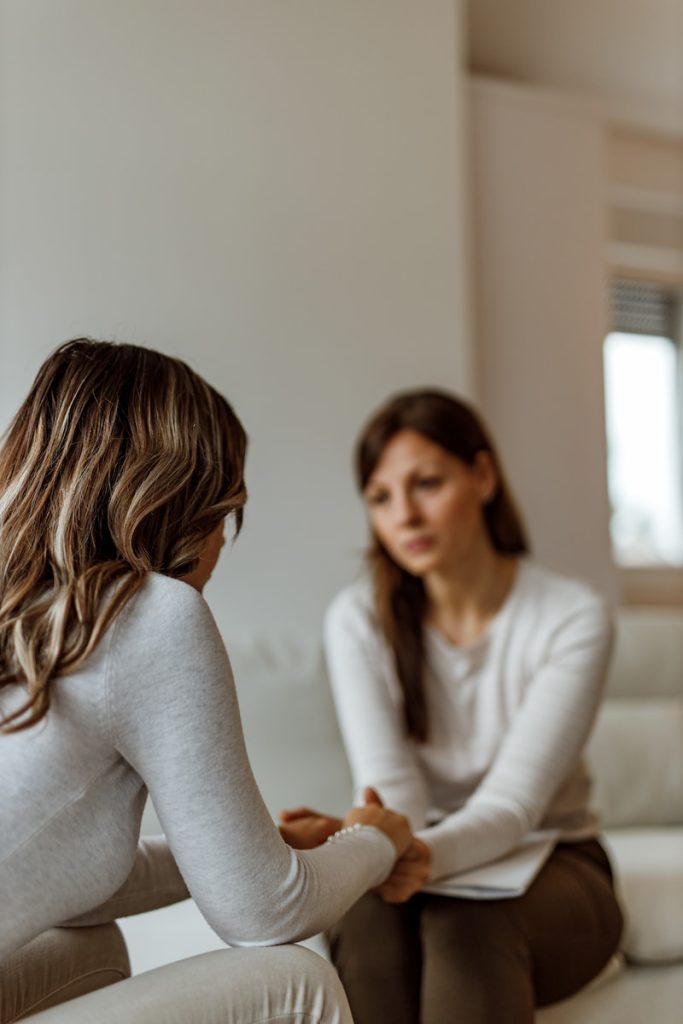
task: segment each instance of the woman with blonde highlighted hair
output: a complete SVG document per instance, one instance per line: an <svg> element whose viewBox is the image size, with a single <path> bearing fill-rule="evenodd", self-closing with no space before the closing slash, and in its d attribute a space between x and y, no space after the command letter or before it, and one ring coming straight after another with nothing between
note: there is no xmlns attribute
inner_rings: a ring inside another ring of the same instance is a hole
<svg viewBox="0 0 683 1024"><path fill-rule="evenodd" d="M405 818L372 804L350 810L333 842L322 843L331 830L325 823L295 822L276 829L263 803L246 756L231 670L218 630L201 593L219 556L226 517L239 532L247 493L243 479L246 433L226 400L182 362L142 347L80 339L63 344L45 362L6 435L0 454L0 773L0 1024L37 1014L46 1022L226 1021L279 1020L350 1021L347 1005L330 968L304 949L229 950L197 958L94 992L129 975L128 954L113 919L193 896L207 920L226 943L250 947L294 942L329 925L370 888L384 881L412 840ZM139 842L140 820L148 790L167 837Z"/></svg>

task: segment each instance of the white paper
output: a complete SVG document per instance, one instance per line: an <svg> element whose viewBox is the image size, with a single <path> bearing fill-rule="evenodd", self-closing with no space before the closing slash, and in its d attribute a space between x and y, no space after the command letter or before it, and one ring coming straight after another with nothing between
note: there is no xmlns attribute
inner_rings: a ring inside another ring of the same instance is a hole
<svg viewBox="0 0 683 1024"><path fill-rule="evenodd" d="M537 832L529 834L519 847L495 861L443 878L424 887L424 891L433 894L481 900L511 898L522 895L533 881L553 849L557 838L557 832Z"/></svg>

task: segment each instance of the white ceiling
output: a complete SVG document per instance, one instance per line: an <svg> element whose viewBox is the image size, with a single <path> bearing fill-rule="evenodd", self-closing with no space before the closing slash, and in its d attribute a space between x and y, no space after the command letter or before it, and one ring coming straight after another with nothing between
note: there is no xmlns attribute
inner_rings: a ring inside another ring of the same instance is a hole
<svg viewBox="0 0 683 1024"><path fill-rule="evenodd" d="M473 71L621 100L638 99L683 106L683 0L469 0L470 66Z"/></svg>

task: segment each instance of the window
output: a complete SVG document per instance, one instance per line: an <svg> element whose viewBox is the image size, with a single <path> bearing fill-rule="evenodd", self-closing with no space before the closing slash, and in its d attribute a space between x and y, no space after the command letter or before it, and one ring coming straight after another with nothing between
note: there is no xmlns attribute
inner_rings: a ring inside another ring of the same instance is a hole
<svg viewBox="0 0 683 1024"><path fill-rule="evenodd" d="M605 338L604 357L609 494L612 511L610 527L615 561L623 567L657 566L683 566L683 505L681 368L680 347L676 340L678 309L676 298L657 286L618 282L613 291L613 317L616 329Z"/></svg>

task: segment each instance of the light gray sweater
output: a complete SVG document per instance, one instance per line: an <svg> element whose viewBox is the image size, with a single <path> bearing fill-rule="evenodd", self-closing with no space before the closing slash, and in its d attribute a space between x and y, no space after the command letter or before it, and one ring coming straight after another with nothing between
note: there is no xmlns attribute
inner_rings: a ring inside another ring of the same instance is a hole
<svg viewBox="0 0 683 1024"><path fill-rule="evenodd" d="M204 916L224 941L238 945L272 944L298 940L331 925L364 891L384 880L394 861L394 847L388 838L374 828L364 828L311 851L294 851L283 842L262 800L246 755L231 667L215 622L203 598L187 584L159 575L150 575L138 595L129 602L81 671L54 681L51 707L44 721L29 730L0 737L0 960L47 928L92 910L107 899L124 883L135 860L143 807L148 789L181 873ZM19 685L0 689L0 705L5 711L19 704L25 693Z"/></svg>
<svg viewBox="0 0 683 1024"><path fill-rule="evenodd" d="M515 848L532 829L557 830L564 839L573 840L595 835L597 820L589 805L590 781L581 754L601 700L613 631L603 600L587 586L521 558L513 588L483 637L467 647L454 646L434 628L425 629L426 660L425 687L430 725L428 741L420 744L408 740L404 731L402 694L391 654L376 623L372 589L366 578L345 589L333 602L326 620L326 647L334 697L356 787L374 786L389 806L404 813L433 852L432 877L438 878L489 862Z"/></svg>

